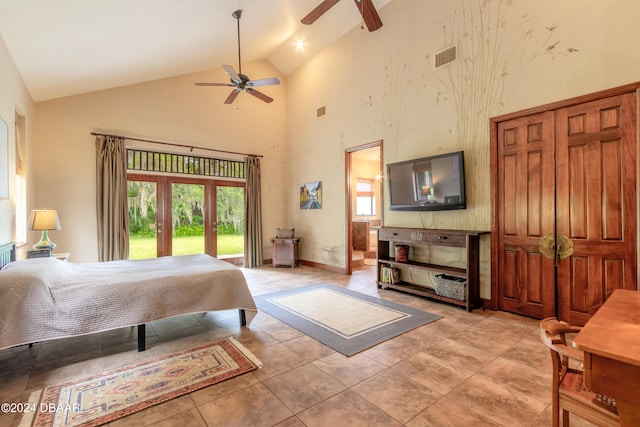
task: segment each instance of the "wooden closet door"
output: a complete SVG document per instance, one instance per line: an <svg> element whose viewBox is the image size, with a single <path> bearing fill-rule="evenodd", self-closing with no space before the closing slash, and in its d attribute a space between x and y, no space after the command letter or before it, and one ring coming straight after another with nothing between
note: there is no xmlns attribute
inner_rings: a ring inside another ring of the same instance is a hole
<svg viewBox="0 0 640 427"><path fill-rule="evenodd" d="M499 234L498 239L498 309L541 318L555 315L555 275L554 260L543 256L538 249L541 237L555 233L555 185L554 138L555 128L553 112L545 112L498 123L497 132Z"/></svg>
<svg viewBox="0 0 640 427"><path fill-rule="evenodd" d="M557 201L556 210L557 232L570 237L574 245L574 254L560 262L558 268L558 317L572 324L583 325L616 288L637 289L636 148L636 111L635 94L631 93L558 110L556 114L556 157Z"/></svg>

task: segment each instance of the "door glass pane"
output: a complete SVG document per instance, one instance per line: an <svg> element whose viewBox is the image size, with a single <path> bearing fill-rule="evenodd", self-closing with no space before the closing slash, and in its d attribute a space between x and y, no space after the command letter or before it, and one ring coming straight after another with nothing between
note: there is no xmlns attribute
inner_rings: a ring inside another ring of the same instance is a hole
<svg viewBox="0 0 640 427"><path fill-rule="evenodd" d="M244 187L238 187L218 186L216 191L217 197L216 203L217 223L217 257L220 258L244 257Z"/></svg>
<svg viewBox="0 0 640 427"><path fill-rule="evenodd" d="M172 255L205 254L204 233L204 185L194 184L181 184L175 183L171 185L172 227Z"/></svg>
<svg viewBox="0 0 640 427"><path fill-rule="evenodd" d="M157 219L157 190L155 182L137 181L128 181L129 238L129 259L136 259L155 258L157 255L157 233L156 229Z"/></svg>

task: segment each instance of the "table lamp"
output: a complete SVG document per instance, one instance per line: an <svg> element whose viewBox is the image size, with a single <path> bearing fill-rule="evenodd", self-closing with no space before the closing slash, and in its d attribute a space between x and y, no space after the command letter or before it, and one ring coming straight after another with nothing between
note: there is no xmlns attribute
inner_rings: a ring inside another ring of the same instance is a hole
<svg viewBox="0 0 640 427"><path fill-rule="evenodd" d="M57 245L48 239L48 230L60 230L61 228L56 210L32 210L27 225L30 230L42 231L41 240L33 246L36 249L49 249L52 251Z"/></svg>

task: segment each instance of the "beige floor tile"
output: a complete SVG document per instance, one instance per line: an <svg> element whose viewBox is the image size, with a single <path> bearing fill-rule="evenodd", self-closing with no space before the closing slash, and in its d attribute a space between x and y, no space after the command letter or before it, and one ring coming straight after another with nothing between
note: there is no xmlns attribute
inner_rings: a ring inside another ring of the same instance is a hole
<svg viewBox="0 0 640 427"><path fill-rule="evenodd" d="M290 370L307 363L304 359L283 344L277 344L277 345L261 348L254 351L255 356L265 365L257 371L253 374L261 381L271 377Z"/></svg>
<svg viewBox="0 0 640 427"><path fill-rule="evenodd" d="M226 395L239 391L258 383L258 381L251 371L244 374L204 388L191 393L190 395L196 405L200 406Z"/></svg>
<svg viewBox="0 0 640 427"><path fill-rule="evenodd" d="M207 427L206 423L196 408L194 408L181 412L157 422L156 423L148 424L147 425L155 427Z"/></svg>
<svg viewBox="0 0 640 427"><path fill-rule="evenodd" d="M477 348L470 344L465 343L452 339L446 339L428 348L423 352L436 358L443 364L445 364L458 371L468 376L472 375L496 357L495 355Z"/></svg>
<svg viewBox="0 0 640 427"><path fill-rule="evenodd" d="M110 427L119 427L142 426L152 425L166 420L184 412L195 409L195 405L190 397L186 395L168 401L162 404L149 407L141 411L108 423Z"/></svg>
<svg viewBox="0 0 640 427"><path fill-rule="evenodd" d="M512 390L517 391L535 398L541 401L546 401L552 389L545 387L552 381L551 370L543 370L533 367L528 366L517 361L498 357L482 369L482 374L492 378L492 382L499 383Z"/></svg>
<svg viewBox="0 0 640 427"><path fill-rule="evenodd" d="M382 426L387 427L398 426L402 425L384 412L369 402L352 391L347 390L298 414L298 417L306 427L344 426L359 427Z"/></svg>
<svg viewBox="0 0 640 427"><path fill-rule="evenodd" d="M350 357L345 356L339 353L334 353L313 362L315 366L327 373L347 387L354 385L386 369L384 365L378 363L365 355L360 353Z"/></svg>
<svg viewBox="0 0 640 427"><path fill-rule="evenodd" d="M531 426L540 416L545 409L548 403L537 399L531 395L519 392L511 386L494 381L491 376L480 373L473 376L451 392L447 396L462 403L466 406L501 425L510 426Z"/></svg>
<svg viewBox="0 0 640 427"><path fill-rule="evenodd" d="M262 384L256 384L243 390L227 395L198 407L199 411L209 427L221 426L225 427L266 426L272 426L285 420L294 414L281 402Z"/></svg>
<svg viewBox="0 0 640 427"><path fill-rule="evenodd" d="M304 334L296 329L282 322L278 322L270 325L269 330L269 334L273 336L277 341L282 342L287 341L304 336Z"/></svg>
<svg viewBox="0 0 640 427"><path fill-rule="evenodd" d="M311 364L304 365L264 380L263 384L282 402L295 414L300 412L342 391L346 388L338 381L318 368Z"/></svg>
<svg viewBox="0 0 640 427"><path fill-rule="evenodd" d="M455 367L439 358L426 353L418 353L410 358L390 368L390 371L395 372L399 375L404 375L438 392L439 394L444 395L460 384L469 377L469 374L465 374Z"/></svg>
<svg viewBox="0 0 640 427"><path fill-rule="evenodd" d="M299 336L300 337L284 342L284 345L289 348L304 359L308 361L312 361L336 352L335 350L306 335Z"/></svg>
<svg viewBox="0 0 640 427"><path fill-rule="evenodd" d="M306 427L305 425L297 416L293 416L280 423L276 424L276 427Z"/></svg>
<svg viewBox="0 0 640 427"><path fill-rule="evenodd" d="M366 399L401 423L405 423L442 397L440 394L418 382L403 375L398 375L397 371L388 369L362 382L351 388L355 392Z"/></svg>
<svg viewBox="0 0 640 427"><path fill-rule="evenodd" d="M500 427L500 424L479 413L474 411L462 403L453 400L445 397L435 403L412 419L405 425L408 427L465 427L469 426L480 427Z"/></svg>

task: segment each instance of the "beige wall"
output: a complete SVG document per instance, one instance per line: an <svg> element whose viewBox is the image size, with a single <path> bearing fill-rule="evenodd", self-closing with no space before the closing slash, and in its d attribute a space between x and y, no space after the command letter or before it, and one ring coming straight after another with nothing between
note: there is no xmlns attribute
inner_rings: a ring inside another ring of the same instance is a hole
<svg viewBox="0 0 640 427"><path fill-rule="evenodd" d="M587 8L581 0L527 2L523 0L428 2L421 0L394 1L379 11L385 26L373 33L356 28L287 77L286 83L269 91L277 100L270 106L242 96L238 107L222 105L224 88L194 88L193 81L214 81L225 78L221 69L36 104L33 163L39 170L33 178L35 203L30 207L50 207L59 209L63 230L51 234L60 251L72 251L74 261L95 261L94 150L90 131L99 131L263 154L263 202L266 258L270 256L269 236L276 227L294 228L302 238L301 259L340 268L346 267L345 149L383 139L385 163L458 150L465 150L468 210L444 213L389 212L385 201L385 225L490 230L489 145L488 120L493 116L588 93L640 80L640 55L634 42L640 34L634 18L640 14L640 2L629 0L590 3ZM3 44L0 48L1 115L11 117L16 106L32 117L28 98ZM300 183L323 181L323 207L318 210L300 210L297 199ZM435 71L433 67L433 54L455 43L458 47L458 61ZM10 202L0 201L0 241L12 239L6 228L12 215ZM488 244L484 239L481 296L489 297ZM265 62L248 65L248 73L255 78L272 75L276 72ZM326 116L316 119L316 108L326 106ZM451 264L461 261L457 254L451 254Z"/></svg>
<svg viewBox="0 0 640 427"><path fill-rule="evenodd" d="M346 265L344 149L383 139L385 164L423 156L460 150L465 150L468 208L462 211L442 212L390 212L385 199L384 225L416 227L491 230L489 148L489 118L495 116L640 80L640 53L632 41L640 36L634 17L640 13L640 3L633 0L620 0L586 5L580 0L555 1L427 2L420 0L393 1L381 10L383 28L373 34L356 28L288 77L288 122L291 172L287 193L294 194L299 183L317 180L323 181L324 195L322 211L301 211L291 204L289 212L290 223L302 237L301 258L342 268ZM458 45L458 61L437 70L433 67L433 54L453 44ZM489 298L489 237L483 239L481 296ZM461 263L463 254L450 254L449 264ZM326 106L326 115L318 120L314 114L319 106ZM474 16L473 22L464 18Z"/></svg>
<svg viewBox="0 0 640 427"><path fill-rule="evenodd" d="M255 78L278 76L284 84L263 90L275 99L272 103L266 104L246 94L239 95L237 104L227 105L223 103L229 92L229 88L211 87L196 87L193 82L226 81L227 77L221 68L203 72L43 102L36 103L35 168L35 195L38 207L58 209L62 230L50 232L50 238L58 244L57 252L71 252L73 262L97 261L95 166L95 151L93 131L240 152L262 155L264 249L266 257L270 257L270 236L284 221L283 169L286 164L286 112L285 79L266 62L246 64L246 72ZM195 154L213 155L209 152L194 150ZM219 154L223 158L239 158L243 157ZM153 149L168 149L164 145Z"/></svg>
<svg viewBox="0 0 640 427"><path fill-rule="evenodd" d="M0 37L0 116L8 126L8 135L9 151L8 155L9 171L9 199L0 199L0 244L15 241L15 117L16 113L25 117L27 146L28 148L32 140L33 110L33 103L20 76L2 37ZM27 153L27 175L29 172L29 153ZM5 153L0 153L0 161L4 157Z"/></svg>

